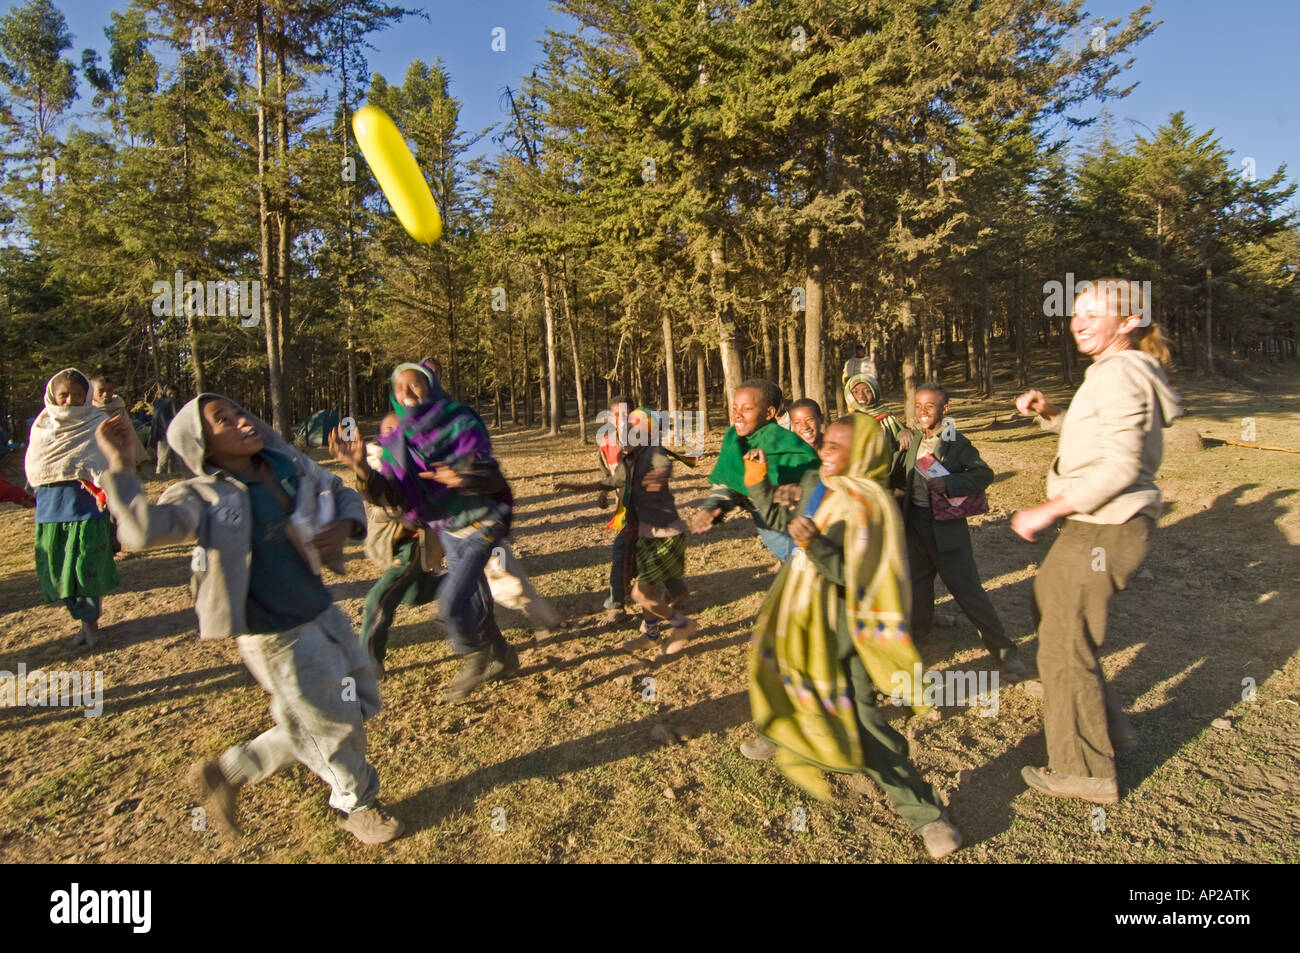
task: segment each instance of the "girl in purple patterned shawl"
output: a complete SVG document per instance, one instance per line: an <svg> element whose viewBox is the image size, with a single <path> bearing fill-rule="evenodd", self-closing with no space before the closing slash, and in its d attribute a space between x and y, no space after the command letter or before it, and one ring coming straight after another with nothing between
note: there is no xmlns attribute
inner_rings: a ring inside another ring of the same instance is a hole
<svg viewBox="0 0 1300 953"><path fill-rule="evenodd" d="M359 488L371 502L400 510L407 525L428 527L438 533L448 567L438 592L439 614L454 650L465 657L459 672L440 698L444 701L462 701L481 683L508 675L518 670L518 656L497 627L484 570L493 550L509 531L513 501L509 486L492 456L490 439L482 421L471 408L452 399L442 388L437 375L426 363L398 365L392 376L392 403L399 420L398 428L378 440L384 454L379 472L369 467L361 438L345 442L338 427L330 436L330 449L335 458L354 468Z"/></svg>

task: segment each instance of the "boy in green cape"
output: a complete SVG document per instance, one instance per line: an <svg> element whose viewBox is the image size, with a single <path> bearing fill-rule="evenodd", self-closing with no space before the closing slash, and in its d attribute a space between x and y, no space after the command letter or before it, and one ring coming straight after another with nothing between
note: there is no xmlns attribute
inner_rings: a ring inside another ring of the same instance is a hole
<svg viewBox="0 0 1300 953"><path fill-rule="evenodd" d="M692 533L702 534L722 520L730 510L739 507L751 515L763 543L783 563L792 551L793 543L787 534L771 527L755 507L745 486L744 455L753 450L762 450L768 463L768 481L773 486L799 484L809 472L815 477L819 462L816 451L798 435L776 423L784 399L778 386L769 380L756 378L743 381L733 396L731 412L733 425L724 437L717 462L710 476L712 486L709 495L691 522Z"/></svg>

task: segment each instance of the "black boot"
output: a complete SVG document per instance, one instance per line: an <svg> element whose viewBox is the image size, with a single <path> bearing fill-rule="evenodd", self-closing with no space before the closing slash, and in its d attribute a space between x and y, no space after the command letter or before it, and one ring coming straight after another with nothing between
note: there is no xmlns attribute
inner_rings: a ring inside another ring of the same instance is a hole
<svg viewBox="0 0 1300 953"><path fill-rule="evenodd" d="M463 656L461 667L452 681L439 697L441 702L457 702L465 699L481 684L487 680L486 670L490 661L490 648L485 646Z"/></svg>

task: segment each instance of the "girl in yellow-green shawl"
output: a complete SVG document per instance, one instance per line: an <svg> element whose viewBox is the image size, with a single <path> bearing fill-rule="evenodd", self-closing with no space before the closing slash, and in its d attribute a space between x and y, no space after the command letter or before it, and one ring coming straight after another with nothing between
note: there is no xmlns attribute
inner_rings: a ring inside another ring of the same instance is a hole
<svg viewBox="0 0 1300 953"><path fill-rule="evenodd" d="M902 523L898 508L881 483L890 463L890 448L882 429L867 415L853 414L828 427L821 451L821 485L802 499L799 516L773 501L761 450L746 455L746 483L753 501L772 526L787 530L798 548L776 579L757 618L751 656L750 701L758 733L775 744L777 764L789 779L821 800L831 798L824 771L866 774L884 789L896 811L923 839L931 857L943 857L960 847L961 835L948 819L932 786L925 782L908 758L907 740L890 726L874 702L874 688L893 693L895 672L913 672L920 659L908 633L910 598ZM920 713L926 708L905 694L903 700Z"/></svg>

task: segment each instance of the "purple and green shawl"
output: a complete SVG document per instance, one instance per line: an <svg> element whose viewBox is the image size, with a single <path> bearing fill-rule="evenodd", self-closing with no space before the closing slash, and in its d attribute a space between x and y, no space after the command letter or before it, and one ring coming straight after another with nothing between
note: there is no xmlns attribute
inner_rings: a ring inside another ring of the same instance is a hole
<svg viewBox="0 0 1300 953"><path fill-rule="evenodd" d="M451 466L467 458L488 459L492 456L490 437L481 419L473 409L452 399L441 386L436 374L424 364L401 364L393 371L392 382L404 370L415 370L425 375L430 385L429 400L417 407L405 407L390 391L390 400L400 425L387 435L378 438L382 452L381 474L401 487L407 508L402 516L409 524L437 528L464 510L469 502L464 495L433 480L419 478L420 473L434 471L436 462Z"/></svg>

